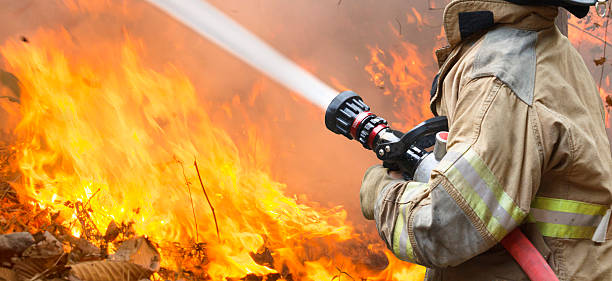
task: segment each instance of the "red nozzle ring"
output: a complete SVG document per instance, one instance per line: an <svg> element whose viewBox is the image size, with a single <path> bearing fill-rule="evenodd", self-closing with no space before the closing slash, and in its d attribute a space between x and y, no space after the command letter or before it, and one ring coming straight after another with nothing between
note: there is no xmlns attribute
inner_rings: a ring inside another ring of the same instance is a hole
<svg viewBox="0 0 612 281"><path fill-rule="evenodd" d="M370 149L374 149L373 147L373 143L377 135L384 129L388 128L388 125L384 124L380 124L374 128L371 132L368 138L368 143L367 143L370 148Z"/></svg>
<svg viewBox="0 0 612 281"><path fill-rule="evenodd" d="M350 135L355 139L357 139L357 130L364 120L369 116L374 115L372 112L368 111L363 111L357 115L350 129Z"/></svg>

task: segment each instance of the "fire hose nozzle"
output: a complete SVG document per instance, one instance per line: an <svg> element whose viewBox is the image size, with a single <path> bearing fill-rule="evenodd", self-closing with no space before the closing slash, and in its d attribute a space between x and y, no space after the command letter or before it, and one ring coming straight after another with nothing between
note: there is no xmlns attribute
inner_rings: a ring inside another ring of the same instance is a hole
<svg viewBox="0 0 612 281"><path fill-rule="evenodd" d="M367 149L374 149L379 135L388 130L388 122L384 119L370 112L370 107L364 103L361 97L352 91L345 91L336 96L331 102L326 110L325 119L326 127L334 133L343 135L349 139L354 139L361 143Z"/></svg>
<svg viewBox="0 0 612 281"><path fill-rule="evenodd" d="M369 106L365 104L362 98L352 91L345 91L336 96L329 105L326 111L325 118L326 127L331 131L337 134L343 135L349 139L354 139L361 143L367 150L373 150L379 159L383 161L384 167L402 171L407 180L414 178L415 172L421 162L430 152L428 148L433 147L436 142L436 133L443 131L448 131L448 125L446 117L436 117L425 121L406 133L399 132L390 128L387 121L371 112ZM441 157L443 151L438 151L437 156Z"/></svg>
<svg viewBox="0 0 612 281"><path fill-rule="evenodd" d="M354 139L350 133L350 129L353 122L358 115L363 112L369 112L370 107L365 104L360 96L351 91L344 91L337 95L330 103L326 111L325 118L325 123L327 128L334 133L343 135L350 139Z"/></svg>

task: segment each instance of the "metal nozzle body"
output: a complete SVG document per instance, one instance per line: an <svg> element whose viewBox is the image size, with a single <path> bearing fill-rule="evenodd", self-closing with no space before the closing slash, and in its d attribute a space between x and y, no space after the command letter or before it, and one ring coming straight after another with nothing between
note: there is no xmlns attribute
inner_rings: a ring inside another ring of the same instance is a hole
<svg viewBox="0 0 612 281"><path fill-rule="evenodd" d="M326 110L325 121L327 128L337 134L343 135L349 139L354 139L361 143L365 149L373 150L387 168L402 171L406 179L412 180L420 164L431 163L425 167L433 167L445 153L445 149L441 147L437 148L435 153L431 153L428 149L436 144L436 133L448 130L447 119L443 117L437 117L424 121L405 134L391 129L386 120L373 114L370 109L356 93L349 91L341 93L334 98ZM427 169L422 168L419 172L419 179L427 177Z"/></svg>
<svg viewBox="0 0 612 281"><path fill-rule="evenodd" d="M332 100L326 111L325 119L326 127L334 133L343 135L350 139L355 139L368 149L373 149L380 136L389 130L386 120L370 112L370 107L365 104L360 96L351 91L346 91L341 93Z"/></svg>

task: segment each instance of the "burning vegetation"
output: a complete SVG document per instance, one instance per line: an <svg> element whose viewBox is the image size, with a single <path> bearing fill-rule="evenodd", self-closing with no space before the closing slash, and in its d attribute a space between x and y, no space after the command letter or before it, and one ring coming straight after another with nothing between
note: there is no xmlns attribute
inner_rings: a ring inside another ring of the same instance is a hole
<svg viewBox="0 0 612 281"><path fill-rule="evenodd" d="M65 44L70 41L68 32L41 32L31 43L10 42L0 48L9 72L20 80L20 96L12 104L20 110L12 112L18 123L14 130L14 141L4 148L5 172L2 207L5 228L2 232L27 231L16 237L8 235L6 239L29 244L28 248L11 253L5 264L20 280L67 278L74 280L138 280L144 278L159 280L407 280L422 275L422 268L396 262L382 248L354 230L341 207L322 208L304 198L292 198L285 195L285 187L248 160L224 130L213 123L196 99L194 87L181 71L169 66L160 71L146 67L139 57L139 43L127 37L123 43L108 48L102 64L98 58L65 53L56 43L58 39Z"/></svg>
<svg viewBox="0 0 612 281"><path fill-rule="evenodd" d="M148 46L124 28L121 41L94 40L98 44L85 46L72 32L63 28L43 29L32 35L13 38L0 46L4 69L0 74L0 193L0 281L43 280L101 281L140 280L422 280L425 268L399 261L385 249L374 231L365 232L348 219L347 209L341 206L325 207L304 195L292 195L271 171L277 156L258 138L264 129L246 120L247 141L236 140L230 127L217 120L216 115L198 96L210 97L211 102L218 101L212 89L203 89L180 67L166 64L159 66L144 59ZM388 20L394 47L373 44L363 45L363 58L355 57L362 80L367 81L364 92L374 92L372 99L378 98L392 104L394 126L404 129L413 126L428 115L428 93L435 66L430 54L434 46L405 41L411 30L441 30L413 7L402 17ZM259 79L248 98L233 97L230 102L217 106L223 116L233 121L249 114L242 106L253 105L264 87ZM66 1L62 2L73 13L86 13L94 18L114 1ZM116 11L122 16L143 14L124 2ZM346 77L330 78L339 89L346 89ZM311 114L323 132L322 111ZM607 71L601 96L610 85ZM282 115L287 119L293 118L288 108ZM598 41L587 36L572 40L590 40Z"/></svg>

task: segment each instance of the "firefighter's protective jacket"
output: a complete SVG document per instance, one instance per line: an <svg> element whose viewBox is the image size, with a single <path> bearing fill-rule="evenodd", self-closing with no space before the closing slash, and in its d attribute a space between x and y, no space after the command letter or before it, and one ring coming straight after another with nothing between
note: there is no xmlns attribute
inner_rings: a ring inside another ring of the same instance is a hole
<svg viewBox="0 0 612 281"><path fill-rule="evenodd" d="M500 0L455 0L445 8L444 25L449 47L436 52L441 68L432 92L432 111L448 117L450 130L447 149L448 153L434 170L428 183L398 181L388 176L386 169L378 166L367 170L362 187L362 206L367 205L367 188L381 189L373 204L373 210L364 210L364 214L374 219L381 237L397 257L428 267L427 280L528 280L516 262L499 244L500 240L519 226L549 263L560 280L612 280L612 242L606 236L612 199L612 159L605 127L605 111L597 88L580 55L554 25L557 8L545 6L534 7L514 5Z"/></svg>

